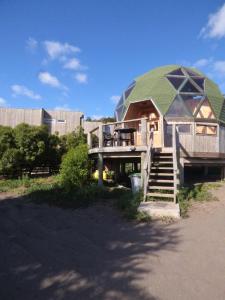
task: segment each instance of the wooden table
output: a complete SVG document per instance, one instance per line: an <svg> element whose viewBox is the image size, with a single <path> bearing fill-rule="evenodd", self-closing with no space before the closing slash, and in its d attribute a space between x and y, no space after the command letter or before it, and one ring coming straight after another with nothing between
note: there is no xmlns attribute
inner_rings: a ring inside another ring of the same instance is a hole
<svg viewBox="0 0 225 300"><path fill-rule="evenodd" d="M117 134L117 146L123 146L123 143L127 144L125 145L131 144L129 145L134 145L134 132L136 132L136 129L134 128L117 128L114 130ZM122 138L122 134L130 134L130 138Z"/></svg>

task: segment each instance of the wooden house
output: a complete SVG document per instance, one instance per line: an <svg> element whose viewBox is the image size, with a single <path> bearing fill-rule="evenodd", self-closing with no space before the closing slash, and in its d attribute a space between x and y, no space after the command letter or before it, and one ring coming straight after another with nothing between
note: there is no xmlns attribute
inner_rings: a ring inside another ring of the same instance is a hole
<svg viewBox="0 0 225 300"><path fill-rule="evenodd" d="M186 167L202 166L207 174L210 166L218 166L224 178L225 156L225 100L217 85L198 70L177 65L167 65L153 70L135 79L128 87L122 95L115 110L116 122L101 125L88 133L89 153L92 158L98 160L99 178L99 184L102 184L102 171L104 166L115 171L116 177L125 171L127 162L132 164L134 171L141 170L145 198L149 196L159 199L163 198L176 201L177 186L182 186L184 182L184 174Z"/></svg>

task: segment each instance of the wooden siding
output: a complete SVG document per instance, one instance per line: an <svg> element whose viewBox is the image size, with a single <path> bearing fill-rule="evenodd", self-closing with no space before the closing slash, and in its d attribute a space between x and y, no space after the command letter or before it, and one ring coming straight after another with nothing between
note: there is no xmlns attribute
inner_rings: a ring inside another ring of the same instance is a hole
<svg viewBox="0 0 225 300"><path fill-rule="evenodd" d="M53 134L57 132L61 135L66 134L75 130L79 126L83 126L82 118L84 114L80 112L66 111L48 111L41 109L24 109L4 108L0 108L0 125L14 127L22 123L26 123L30 125L34 125L38 126L44 124L48 126L50 132Z"/></svg>
<svg viewBox="0 0 225 300"><path fill-rule="evenodd" d="M219 152L221 153L225 153L225 128L224 126L220 126L219 133L219 142L220 140L219 147Z"/></svg>
<svg viewBox="0 0 225 300"><path fill-rule="evenodd" d="M67 111L63 111L57 110L59 111L46 111L48 115L47 117L44 117L43 122L45 124L50 128L50 132L54 134L54 133L58 132L59 135L63 135L73 131L76 130L77 127L82 126L82 117L84 115L80 112Z"/></svg>
<svg viewBox="0 0 225 300"><path fill-rule="evenodd" d="M41 125L42 123L42 109L18 109L4 108L0 108L0 125L14 127L18 125L18 124L25 123L32 125Z"/></svg>

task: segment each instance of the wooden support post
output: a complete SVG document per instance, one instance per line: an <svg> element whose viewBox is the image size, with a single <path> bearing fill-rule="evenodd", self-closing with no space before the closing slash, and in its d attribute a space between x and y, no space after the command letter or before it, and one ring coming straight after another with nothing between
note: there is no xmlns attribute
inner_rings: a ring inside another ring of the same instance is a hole
<svg viewBox="0 0 225 300"><path fill-rule="evenodd" d="M134 162L133 166L134 164L134 172L137 173L138 171L138 163L136 162Z"/></svg>
<svg viewBox="0 0 225 300"><path fill-rule="evenodd" d="M144 187L145 176L146 170L144 169L146 158L146 154L147 153L143 152L141 154L141 179L142 187Z"/></svg>
<svg viewBox="0 0 225 300"><path fill-rule="evenodd" d="M122 162L121 167L121 172L123 176L125 173L125 171L126 163Z"/></svg>
<svg viewBox="0 0 225 300"><path fill-rule="evenodd" d="M222 182L225 178L225 168L223 165L221 168L221 180Z"/></svg>
<svg viewBox="0 0 225 300"><path fill-rule="evenodd" d="M103 155L102 153L98 153L98 185L101 186L103 185Z"/></svg>
<svg viewBox="0 0 225 300"><path fill-rule="evenodd" d="M147 120L146 118L142 118L141 121L141 139L142 145L145 145L143 146L147 145Z"/></svg>
<svg viewBox="0 0 225 300"><path fill-rule="evenodd" d="M180 158L179 171L179 183L180 187L183 187L184 183L184 159L182 158Z"/></svg>
<svg viewBox="0 0 225 300"><path fill-rule="evenodd" d="M204 176L206 177L208 174L208 166L204 166Z"/></svg>
<svg viewBox="0 0 225 300"><path fill-rule="evenodd" d="M102 148L103 146L103 125L99 125L99 148Z"/></svg>
<svg viewBox="0 0 225 300"><path fill-rule="evenodd" d="M120 172L120 162L117 158L114 163L115 178L115 180L117 183L119 178Z"/></svg>

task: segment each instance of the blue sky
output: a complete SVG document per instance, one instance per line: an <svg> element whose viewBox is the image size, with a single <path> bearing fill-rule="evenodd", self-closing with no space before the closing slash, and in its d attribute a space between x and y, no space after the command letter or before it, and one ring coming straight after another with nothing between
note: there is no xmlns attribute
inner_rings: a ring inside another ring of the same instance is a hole
<svg viewBox="0 0 225 300"><path fill-rule="evenodd" d="M66 0L62 1L48 0L43 1L25 0L0 0L0 106L19 107L81 110L87 116L99 117L113 115L116 102L122 92L136 76L140 75L157 66L176 63L188 66L194 66L200 69L219 84L225 94L225 1L209 0L170 1L130 0Z"/></svg>

